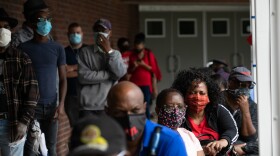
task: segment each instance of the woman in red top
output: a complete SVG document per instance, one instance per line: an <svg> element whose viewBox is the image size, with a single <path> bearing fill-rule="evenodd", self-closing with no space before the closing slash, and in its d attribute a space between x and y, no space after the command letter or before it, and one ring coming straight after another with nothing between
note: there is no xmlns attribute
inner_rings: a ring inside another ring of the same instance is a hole
<svg viewBox="0 0 280 156"><path fill-rule="evenodd" d="M184 95L184 99L187 106L186 115L186 121L181 126L193 132L200 141L204 151L206 155L223 155L231 146L238 138L238 130L235 122L232 116L228 110L223 106L219 104L222 100L220 94L218 85L211 79L209 74L203 70L192 69L186 70L180 72L174 82L172 87L180 91Z"/></svg>
<svg viewBox="0 0 280 156"><path fill-rule="evenodd" d="M149 49L145 48L145 38L144 34L140 33L135 36L135 40L134 42L135 48L133 49L129 58L129 63L128 74L130 74L130 81L134 83L138 86L139 86L142 91L143 92L145 101L147 104L146 114L148 118L150 117L149 108L149 104L151 100L151 96L153 92L157 92L157 91L155 87L153 87L152 77L155 76L160 81L161 77L160 71L158 67L156 59L154 55Z"/></svg>

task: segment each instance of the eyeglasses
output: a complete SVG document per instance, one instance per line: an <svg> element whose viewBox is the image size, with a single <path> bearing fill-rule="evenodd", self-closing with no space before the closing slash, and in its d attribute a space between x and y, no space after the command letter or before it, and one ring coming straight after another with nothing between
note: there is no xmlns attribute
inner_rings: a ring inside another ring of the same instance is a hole
<svg viewBox="0 0 280 156"><path fill-rule="evenodd" d="M41 22L47 21L50 22L52 21L52 18L48 17L46 18L38 18L38 21Z"/></svg>

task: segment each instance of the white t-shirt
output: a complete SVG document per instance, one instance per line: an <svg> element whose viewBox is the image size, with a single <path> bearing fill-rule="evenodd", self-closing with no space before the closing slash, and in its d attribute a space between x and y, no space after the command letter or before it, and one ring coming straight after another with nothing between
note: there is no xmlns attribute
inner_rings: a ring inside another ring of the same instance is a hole
<svg viewBox="0 0 280 156"><path fill-rule="evenodd" d="M183 140L184 141L188 156L197 156L197 152L203 150L199 141L193 133L189 131L184 128L177 128L177 132L179 133Z"/></svg>

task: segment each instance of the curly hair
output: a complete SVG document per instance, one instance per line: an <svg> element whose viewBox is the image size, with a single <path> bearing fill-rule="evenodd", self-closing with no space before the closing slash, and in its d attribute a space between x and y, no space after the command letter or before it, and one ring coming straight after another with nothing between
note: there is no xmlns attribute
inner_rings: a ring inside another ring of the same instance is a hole
<svg viewBox="0 0 280 156"><path fill-rule="evenodd" d="M179 91L185 96L187 92L190 88L192 86L192 82L194 81L198 81L205 82L205 83L207 87L209 100L210 100L210 104L207 105L207 107L216 107L221 101L222 103L222 99L220 95L219 87L210 77L209 73L204 70L192 68L188 70L186 70L180 71L177 76L173 83L171 88L177 89Z"/></svg>

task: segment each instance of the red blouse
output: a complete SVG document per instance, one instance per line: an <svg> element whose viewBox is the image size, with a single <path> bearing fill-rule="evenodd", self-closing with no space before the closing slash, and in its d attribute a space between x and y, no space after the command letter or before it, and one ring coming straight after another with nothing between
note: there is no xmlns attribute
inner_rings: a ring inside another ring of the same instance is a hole
<svg viewBox="0 0 280 156"><path fill-rule="evenodd" d="M213 139L212 137L208 136L203 136L199 137L200 135L205 134L210 134L217 140L219 140L219 134L208 126L207 121L205 115L204 117L200 124L197 125L192 118L188 117L187 120L189 121L191 129L192 129L192 131L199 140L212 139Z"/></svg>

